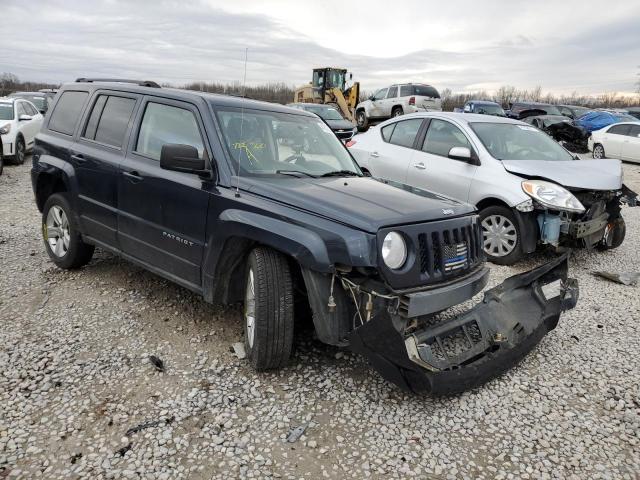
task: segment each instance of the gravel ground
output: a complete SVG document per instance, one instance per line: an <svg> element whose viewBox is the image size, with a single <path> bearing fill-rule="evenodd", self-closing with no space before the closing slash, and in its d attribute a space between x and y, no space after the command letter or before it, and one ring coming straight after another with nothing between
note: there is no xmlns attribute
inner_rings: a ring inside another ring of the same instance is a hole
<svg viewBox="0 0 640 480"><path fill-rule="evenodd" d="M209 306L193 294L99 250L90 265L74 273L59 270L48 260L39 233L39 213L34 205L27 166L7 167L0 181L0 478L144 478L173 479L248 478L553 478L640 478L640 389L639 290L593 277L592 270L640 271L640 208L624 208L628 232L625 244L614 252L579 252L571 259L571 274L580 280L581 297L577 308L563 315L560 324L521 364L502 377L474 391L448 398L409 395L386 383L356 355L318 344L305 329L296 337L296 351L288 367L276 373L256 373L230 352L231 343L242 340L240 309ZM544 261L552 255L540 253L516 268L492 266L492 284ZM640 192L640 166L625 165L626 181ZM308 428L296 443L284 442L290 431L301 424ZM155 371L147 356L156 355L165 362L166 372Z"/></svg>

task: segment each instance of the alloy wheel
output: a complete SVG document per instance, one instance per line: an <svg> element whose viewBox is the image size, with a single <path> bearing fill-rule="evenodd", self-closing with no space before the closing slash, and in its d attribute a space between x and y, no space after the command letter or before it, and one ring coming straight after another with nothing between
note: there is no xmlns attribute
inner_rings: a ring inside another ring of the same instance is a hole
<svg viewBox="0 0 640 480"><path fill-rule="evenodd" d="M17 163L21 164L24 162L25 154L25 147L23 142L22 141L18 141L16 147L16 157Z"/></svg>
<svg viewBox="0 0 640 480"><path fill-rule="evenodd" d="M365 122L365 116L363 112L359 112L357 116L357 122L358 126L363 126Z"/></svg>
<svg viewBox="0 0 640 480"><path fill-rule="evenodd" d="M70 243L70 229L67 215L61 207L54 205L49 210L46 221L45 238L52 252L59 258L63 257L68 251Z"/></svg>
<svg viewBox="0 0 640 480"><path fill-rule="evenodd" d="M604 157L604 149L601 145L597 145L594 147L593 156L596 159L603 159Z"/></svg>
<svg viewBox="0 0 640 480"><path fill-rule="evenodd" d="M517 244L517 231L513 223L507 217L500 215L490 215L483 220L481 224L483 231L483 247L486 254L496 257L503 257L509 255L515 248Z"/></svg>
<svg viewBox="0 0 640 480"><path fill-rule="evenodd" d="M255 340L255 298L254 277L254 273L252 267L249 270L245 295L245 317L247 341L250 348L252 348Z"/></svg>

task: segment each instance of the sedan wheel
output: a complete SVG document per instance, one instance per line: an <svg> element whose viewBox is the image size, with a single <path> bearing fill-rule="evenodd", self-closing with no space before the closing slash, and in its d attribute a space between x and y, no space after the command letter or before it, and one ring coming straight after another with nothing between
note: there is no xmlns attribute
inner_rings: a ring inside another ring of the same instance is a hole
<svg viewBox="0 0 640 480"><path fill-rule="evenodd" d="M499 215L491 215L483 219L482 223L483 235L483 242L485 253L493 257L505 257L513 252L517 244L517 230L513 223L506 217Z"/></svg>
<svg viewBox="0 0 640 480"><path fill-rule="evenodd" d="M594 146L593 154L593 158L596 159L604 159L605 157L605 153L604 148L602 145L598 144Z"/></svg>

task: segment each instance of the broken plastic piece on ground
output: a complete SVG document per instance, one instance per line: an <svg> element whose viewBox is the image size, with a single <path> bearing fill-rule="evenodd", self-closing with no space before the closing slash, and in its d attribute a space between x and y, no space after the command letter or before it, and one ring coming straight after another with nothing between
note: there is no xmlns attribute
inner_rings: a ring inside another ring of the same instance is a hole
<svg viewBox="0 0 640 480"><path fill-rule="evenodd" d="M245 359L246 357L246 352L245 350L244 343L240 342L235 342L232 346L233 353L240 359Z"/></svg>
<svg viewBox="0 0 640 480"><path fill-rule="evenodd" d="M164 372L165 370L164 362L161 359L154 355L151 355L148 357L150 362L156 370L160 372Z"/></svg>
<svg viewBox="0 0 640 480"><path fill-rule="evenodd" d="M130 428L126 431L125 436L129 437L131 435L145 429L150 428L164 424L171 424L174 420L176 418L172 416L167 418L153 421L146 422Z"/></svg>
<svg viewBox="0 0 640 480"><path fill-rule="evenodd" d="M287 442L292 443L296 442L304 433L308 425L308 424L305 423L293 429L289 434L287 438Z"/></svg>
<svg viewBox="0 0 640 480"><path fill-rule="evenodd" d="M594 275L601 277L614 282L629 286L636 285L640 279L640 272L628 272L618 273L602 271L595 271Z"/></svg>

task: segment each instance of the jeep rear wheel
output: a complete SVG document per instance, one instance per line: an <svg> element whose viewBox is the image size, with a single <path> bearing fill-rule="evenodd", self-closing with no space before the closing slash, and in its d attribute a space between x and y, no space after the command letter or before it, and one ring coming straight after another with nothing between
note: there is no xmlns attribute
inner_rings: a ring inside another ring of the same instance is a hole
<svg viewBox="0 0 640 480"><path fill-rule="evenodd" d="M75 221L69 201L65 193L57 193L50 196L45 203L42 216L42 233L47 252L52 261L59 267L65 269L78 268L85 265L91 260L94 250L94 246L83 242L79 230Z"/></svg>
<svg viewBox="0 0 640 480"><path fill-rule="evenodd" d="M247 261L244 309L245 339L245 347L250 364L257 370L264 370L278 368L285 365L291 354L293 343L294 315L294 300L291 273L286 257L270 248L258 247L251 252Z"/></svg>

